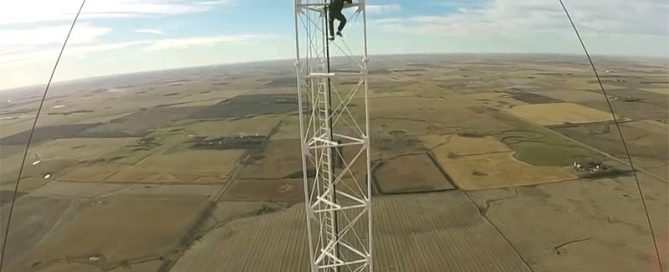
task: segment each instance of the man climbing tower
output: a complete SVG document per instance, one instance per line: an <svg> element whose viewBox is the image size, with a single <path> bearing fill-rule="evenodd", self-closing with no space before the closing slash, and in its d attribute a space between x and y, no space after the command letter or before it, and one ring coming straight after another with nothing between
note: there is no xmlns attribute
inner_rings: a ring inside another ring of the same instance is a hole
<svg viewBox="0 0 669 272"><path fill-rule="evenodd" d="M342 13L344 6L345 2L351 4L352 4L352 0L332 0L329 6L329 38L332 42L335 39L334 34L334 21L335 19L339 21L338 31L336 33L338 36L343 37L341 33L345 26L347 22L346 17Z"/></svg>

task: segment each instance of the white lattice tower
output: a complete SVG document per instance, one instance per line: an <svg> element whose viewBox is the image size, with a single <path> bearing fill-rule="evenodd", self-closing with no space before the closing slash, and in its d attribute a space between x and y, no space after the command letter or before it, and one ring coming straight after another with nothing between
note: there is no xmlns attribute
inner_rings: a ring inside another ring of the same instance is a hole
<svg viewBox="0 0 669 272"><path fill-rule="evenodd" d="M372 271L372 244L370 150L368 103L367 97L368 89L366 14L364 0L345 5L345 13L349 19L343 37L333 41L328 41L328 0L294 0L297 60L296 65L300 111L299 115L305 199L311 271Z"/></svg>

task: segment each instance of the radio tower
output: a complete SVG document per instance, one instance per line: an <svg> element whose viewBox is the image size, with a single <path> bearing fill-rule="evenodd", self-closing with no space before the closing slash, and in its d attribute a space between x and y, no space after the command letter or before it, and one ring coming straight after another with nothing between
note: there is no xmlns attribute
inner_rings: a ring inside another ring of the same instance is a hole
<svg viewBox="0 0 669 272"><path fill-rule="evenodd" d="M311 271L372 271L372 218L369 121L368 112L368 96L367 41L365 0L354 0L354 4L345 4L344 13L349 20L343 35L332 42L328 38L329 0L294 0L296 49L297 55L296 66L303 176Z"/></svg>

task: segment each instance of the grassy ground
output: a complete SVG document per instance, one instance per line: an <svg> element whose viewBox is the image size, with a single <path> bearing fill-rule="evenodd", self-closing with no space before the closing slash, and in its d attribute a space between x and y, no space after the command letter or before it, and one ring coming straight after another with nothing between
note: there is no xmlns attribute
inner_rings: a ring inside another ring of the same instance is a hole
<svg viewBox="0 0 669 272"><path fill-rule="evenodd" d="M514 158L532 165L543 166L548 166L567 167L573 164L574 161L578 161L596 156L593 152L568 140L561 136L546 130L540 132L526 131L509 131L493 136L508 146L514 151Z"/></svg>
<svg viewBox="0 0 669 272"><path fill-rule="evenodd" d="M518 117L543 126L568 124L589 123L609 121L612 120L612 115L607 111L602 111L571 103L552 103L548 104L542 104L520 105L507 110Z"/></svg>
<svg viewBox="0 0 669 272"><path fill-rule="evenodd" d="M428 154L416 154L402 156L392 159L386 160L373 171L373 178L380 191L385 194L404 193L429 192L451 189L455 188L444 175Z"/></svg>

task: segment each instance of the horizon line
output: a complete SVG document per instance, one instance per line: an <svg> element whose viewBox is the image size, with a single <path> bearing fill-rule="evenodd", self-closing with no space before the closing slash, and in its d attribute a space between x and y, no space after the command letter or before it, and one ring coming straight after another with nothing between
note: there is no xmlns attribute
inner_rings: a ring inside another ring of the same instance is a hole
<svg viewBox="0 0 669 272"><path fill-rule="evenodd" d="M230 66L250 64L255 64L267 62L273 62L294 61L294 58L276 58L278 59L255 60L236 62L178 67L169 67L161 69L157 69L143 70L124 73L124 72L70 79L53 82L53 85L76 83L80 81L89 81L99 79L125 76L146 73L154 73L192 69L199 68L204 68L222 66ZM524 53L512 52L462 52L442 53L436 52L434 53L402 53L380 54L374 54L369 56L387 57L394 56L410 56L433 55L544 55L581 57L582 55L574 53L556 53L528 52ZM635 59L648 60L665 60L669 63L669 56L653 56L631 55L595 54L593 56L609 58ZM45 84L32 84L1 89L0 92L11 91L17 91L23 89L37 88L46 85Z"/></svg>

